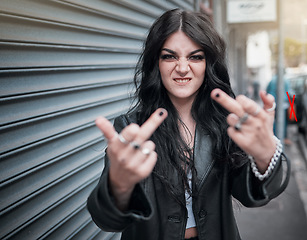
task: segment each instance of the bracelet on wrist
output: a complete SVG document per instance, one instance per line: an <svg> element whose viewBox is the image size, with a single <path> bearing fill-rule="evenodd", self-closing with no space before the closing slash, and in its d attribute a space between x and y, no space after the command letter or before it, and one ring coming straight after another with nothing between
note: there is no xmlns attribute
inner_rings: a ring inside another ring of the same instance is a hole
<svg viewBox="0 0 307 240"><path fill-rule="evenodd" d="M276 142L276 149L274 154L272 158L266 171L262 174L259 171L253 157L250 155L248 155L248 157L250 161L252 170L255 176L261 181L262 181L269 176L272 172L282 152L282 145L280 140L275 136L274 137L274 138Z"/></svg>

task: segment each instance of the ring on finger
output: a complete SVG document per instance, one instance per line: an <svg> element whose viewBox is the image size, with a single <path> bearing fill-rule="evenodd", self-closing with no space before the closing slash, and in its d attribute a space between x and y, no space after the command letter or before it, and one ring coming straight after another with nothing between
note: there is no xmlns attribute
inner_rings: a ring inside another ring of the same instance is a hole
<svg viewBox="0 0 307 240"><path fill-rule="evenodd" d="M130 142L126 140L121 134L122 133L118 134L118 138L120 142L124 144L128 144Z"/></svg>
<svg viewBox="0 0 307 240"><path fill-rule="evenodd" d="M150 156L151 150L147 148L146 148L142 148L141 151L143 154L148 156L149 154Z"/></svg>
<svg viewBox="0 0 307 240"><path fill-rule="evenodd" d="M239 122L242 124L246 122L249 116L249 114L248 113L244 113L244 114L240 119L239 117Z"/></svg>
<svg viewBox="0 0 307 240"><path fill-rule="evenodd" d="M240 131L241 129L241 123L239 122L237 122L234 127L236 131Z"/></svg>
<svg viewBox="0 0 307 240"><path fill-rule="evenodd" d="M249 116L249 115L248 113L244 113L244 115L240 118L239 119L237 123L235 125L235 127L234 125L235 130L240 131L241 129L242 124L246 122Z"/></svg>
<svg viewBox="0 0 307 240"><path fill-rule="evenodd" d="M256 110L253 114L253 116L257 116L259 113L261 109L259 105L258 104Z"/></svg>
<svg viewBox="0 0 307 240"><path fill-rule="evenodd" d="M275 110L276 108L276 102L273 102L273 104L271 108L265 109L267 112L271 112Z"/></svg>
<svg viewBox="0 0 307 240"><path fill-rule="evenodd" d="M140 149L141 145L140 147L140 144L134 141L132 142L130 142L130 144L135 150Z"/></svg>

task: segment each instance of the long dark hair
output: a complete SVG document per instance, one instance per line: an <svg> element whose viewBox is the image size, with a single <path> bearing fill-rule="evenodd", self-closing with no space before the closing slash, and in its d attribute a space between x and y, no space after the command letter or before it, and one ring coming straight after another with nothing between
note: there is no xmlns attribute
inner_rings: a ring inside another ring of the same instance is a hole
<svg viewBox="0 0 307 240"><path fill-rule="evenodd" d="M225 43L214 28L209 17L205 14L185 11L179 9L175 9L166 12L159 18L155 21L150 30L144 45L144 50L138 62L134 79L137 101L135 107L138 111L138 123L142 124L157 108L162 107L168 110L168 117L152 136L152 140L156 143L156 150L158 154L158 160L153 172L162 182L170 193L182 204L182 189L175 183L170 181L170 177L175 169L178 177L178 181L183 181L186 187L188 188L186 172L183 166L188 166L193 172L193 174L197 174L194 167L193 154L181 137L178 124L181 122L178 113L169 98L167 92L162 83L158 64L162 46L168 37L179 30L183 32L195 42L203 48L205 54L206 64L205 80L199 90L192 107L192 115L197 124L197 127L201 127L204 131L210 135L213 147L212 152L212 157L220 161L227 162L230 157L233 143L228 136L226 131L227 127L226 118L228 112L213 100L211 99L210 94L214 88L220 88L234 98L234 94L231 89L227 67L225 61Z"/></svg>

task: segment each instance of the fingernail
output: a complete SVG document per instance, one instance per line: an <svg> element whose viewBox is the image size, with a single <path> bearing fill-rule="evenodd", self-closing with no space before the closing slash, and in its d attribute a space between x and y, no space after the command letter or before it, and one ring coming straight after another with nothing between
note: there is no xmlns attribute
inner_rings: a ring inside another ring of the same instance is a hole
<svg viewBox="0 0 307 240"><path fill-rule="evenodd" d="M218 92L216 95L217 98L221 96L220 95Z"/></svg>
<svg viewBox="0 0 307 240"><path fill-rule="evenodd" d="M165 116L167 114L167 110L166 110L163 108L161 108L158 114L159 114L160 117Z"/></svg>

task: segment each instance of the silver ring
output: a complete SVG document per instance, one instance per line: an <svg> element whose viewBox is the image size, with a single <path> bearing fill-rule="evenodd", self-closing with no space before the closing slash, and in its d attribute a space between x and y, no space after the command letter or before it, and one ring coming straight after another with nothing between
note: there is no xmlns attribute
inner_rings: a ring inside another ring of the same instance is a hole
<svg viewBox="0 0 307 240"><path fill-rule="evenodd" d="M246 122L247 118L248 120L249 114L248 113L244 113L244 114L240 119L239 117L239 121L242 125L242 123Z"/></svg>
<svg viewBox="0 0 307 240"><path fill-rule="evenodd" d="M257 105L257 108L253 115L253 116L257 116L259 113L261 109L259 105Z"/></svg>
<svg viewBox="0 0 307 240"><path fill-rule="evenodd" d="M235 125L234 127L236 131L240 131L241 129L241 123L238 121Z"/></svg>
<svg viewBox="0 0 307 240"><path fill-rule="evenodd" d="M249 116L249 115L248 113L244 113L244 115L240 118L239 119L237 123L236 123L234 127L236 129L234 130L240 131L241 129L242 124L247 121L247 120Z"/></svg>
<svg viewBox="0 0 307 240"><path fill-rule="evenodd" d="M138 149L140 149L140 144L134 141L132 142L130 142L130 144L133 148L137 150Z"/></svg>
<svg viewBox="0 0 307 240"><path fill-rule="evenodd" d="M150 155L151 151L150 149L146 148L142 148L141 151L144 155Z"/></svg>
<svg viewBox="0 0 307 240"><path fill-rule="evenodd" d="M120 142L124 144L128 144L130 142L128 141L120 134L118 134L118 138Z"/></svg>
<svg viewBox="0 0 307 240"><path fill-rule="evenodd" d="M273 106L271 108L267 109L264 109L268 112L271 112L275 110L276 108L276 102L273 102Z"/></svg>

